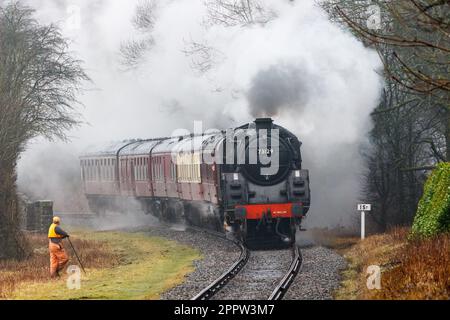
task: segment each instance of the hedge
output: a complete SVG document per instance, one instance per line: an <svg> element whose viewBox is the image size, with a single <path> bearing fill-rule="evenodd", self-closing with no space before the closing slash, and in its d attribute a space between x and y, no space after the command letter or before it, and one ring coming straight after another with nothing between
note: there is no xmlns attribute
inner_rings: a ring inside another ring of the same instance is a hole
<svg viewBox="0 0 450 320"><path fill-rule="evenodd" d="M450 162L449 162L439 164L433 171L425 183L423 196L419 202L417 212L415 216L412 228L412 235L416 237L429 237L434 236L440 233L450 232Z"/></svg>

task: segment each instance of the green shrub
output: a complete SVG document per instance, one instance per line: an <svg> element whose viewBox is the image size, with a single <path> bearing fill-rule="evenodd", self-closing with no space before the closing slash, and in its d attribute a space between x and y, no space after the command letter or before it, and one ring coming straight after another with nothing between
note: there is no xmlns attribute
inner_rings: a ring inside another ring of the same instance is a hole
<svg viewBox="0 0 450 320"><path fill-rule="evenodd" d="M450 232L450 162L440 163L434 171L431 174L425 183L423 195L419 203L417 212L412 227L412 235L415 237L430 237L445 232Z"/></svg>

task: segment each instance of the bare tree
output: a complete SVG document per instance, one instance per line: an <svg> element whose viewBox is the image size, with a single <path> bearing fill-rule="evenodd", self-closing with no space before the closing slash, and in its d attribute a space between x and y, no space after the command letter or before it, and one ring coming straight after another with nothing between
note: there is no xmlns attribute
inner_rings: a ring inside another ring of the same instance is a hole
<svg viewBox="0 0 450 320"><path fill-rule="evenodd" d="M204 3L207 13L203 23L204 27L208 28L214 25L220 25L226 27L239 27L243 28L255 25L263 25L276 18L276 14L272 9L265 7L259 0L205 0ZM191 39L191 41L186 43L186 47L183 51L191 60L191 66L193 70L197 71L199 75L206 73L226 58L221 51L209 44L201 41L196 41Z"/></svg>
<svg viewBox="0 0 450 320"><path fill-rule="evenodd" d="M419 99L425 99L432 96L432 102L441 117L440 127L445 138L446 161L450 161L450 3L445 0L405 0L393 1L380 0L371 2L380 7L380 11L384 13L388 23L386 27L377 29L371 29L350 15L347 9L336 6L336 11L340 18L348 24L354 32L371 44L376 47L389 48L393 59L389 63L385 63L385 69L389 77L410 91L416 93Z"/></svg>
<svg viewBox="0 0 450 320"><path fill-rule="evenodd" d="M248 27L256 24L263 25L276 18L276 13L268 8L264 7L260 0L204 0L204 4L206 8L206 15L202 23L205 28L209 28L213 25L219 25L227 27ZM158 8L154 0L143 0L138 5L132 21L135 31L134 38L122 44L120 50L123 65L128 68L137 68L145 59L145 55L152 49L155 44L153 36L153 31L156 20L156 13ZM219 50L206 42L201 40L190 39L185 41L185 47L182 51L191 61L191 66L194 71L201 75L209 71L216 65L225 59L223 53Z"/></svg>
<svg viewBox="0 0 450 320"><path fill-rule="evenodd" d="M363 183L363 198L374 203L373 219L381 231L392 225L411 223L415 213L427 170L432 169L437 162L449 160L449 92L447 86L450 74L449 63L449 24L450 14L448 1L408 0L393 1L379 0L368 1L340 0L322 1L322 5L328 12L332 20L350 27L350 29L364 44L377 50L385 66L383 75L386 83L380 104L372 114L374 127L370 134L371 146L363 152L367 167Z"/></svg>
<svg viewBox="0 0 450 320"><path fill-rule="evenodd" d="M408 93L401 90L398 83L387 80L382 96L382 100L377 108L372 114L374 126L370 134L370 147L363 152L367 167L363 182L363 198L368 200L375 205L372 216L380 231L384 231L388 227L394 225L403 225L411 222L415 212L417 203L420 197L424 176L423 171L405 170L406 168L423 166L435 162L434 155L429 145L421 141L430 139L430 131L434 126L429 122L430 117L423 117L423 111L426 107L422 105L415 99L408 99Z"/></svg>
<svg viewBox="0 0 450 320"><path fill-rule="evenodd" d="M20 257L26 254L19 234L15 171L18 158L29 140L38 136L43 136L49 139L57 138L66 140L66 131L80 123L75 107L81 81L88 80L79 60L74 59L68 49L68 44L54 25L41 25L33 17L33 10L18 3L13 3L0 8L0 258L9 257Z"/></svg>
<svg viewBox="0 0 450 320"><path fill-rule="evenodd" d="M183 51L184 54L191 59L191 68L196 71L201 75L211 70L214 66L218 64L225 59L225 55L220 51L206 43L198 42L191 39L190 41L186 41Z"/></svg>
<svg viewBox="0 0 450 320"><path fill-rule="evenodd" d="M216 24L228 27L233 26L247 26L255 24L265 24L274 19L276 16L275 12L263 6L261 2L257 0L205 0L205 5L207 9L207 18L206 23L211 25Z"/></svg>
<svg viewBox="0 0 450 320"><path fill-rule="evenodd" d="M122 58L122 64L129 68L136 68L143 62L145 55L154 45L154 39L152 33L156 19L155 15L156 5L152 0L141 0L137 6L135 12L132 22L134 28L137 32L137 38L124 42L121 46L120 51Z"/></svg>

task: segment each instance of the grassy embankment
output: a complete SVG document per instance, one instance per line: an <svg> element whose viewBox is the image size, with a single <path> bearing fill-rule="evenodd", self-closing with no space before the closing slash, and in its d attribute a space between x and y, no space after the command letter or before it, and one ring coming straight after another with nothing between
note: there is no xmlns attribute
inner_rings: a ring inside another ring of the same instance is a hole
<svg viewBox="0 0 450 320"><path fill-rule="evenodd" d="M86 268L87 275L82 274L81 289L75 289L69 290L66 285L68 275L64 274L59 280L50 280L48 273L49 260L47 246L47 240L45 236L29 235L33 248L33 255L25 261L6 261L0 262L0 299L158 299L160 294L166 290L182 282L185 275L193 271L193 261L201 258L199 252L189 247L162 238L152 237L139 233L109 232L76 232L71 238ZM71 257L69 264L76 264L75 258L67 242L65 248Z"/></svg>
<svg viewBox="0 0 450 320"><path fill-rule="evenodd" d="M406 228L398 228L384 234L370 236L363 241L359 241L357 238L339 237L334 240L328 240L326 245L336 249L348 260L348 267L342 274L343 278L342 285L335 295L336 299L450 299L450 234L445 234L429 239L407 240L410 230ZM369 265L377 265L381 267L381 290L368 290L366 284L368 275L366 272Z"/></svg>

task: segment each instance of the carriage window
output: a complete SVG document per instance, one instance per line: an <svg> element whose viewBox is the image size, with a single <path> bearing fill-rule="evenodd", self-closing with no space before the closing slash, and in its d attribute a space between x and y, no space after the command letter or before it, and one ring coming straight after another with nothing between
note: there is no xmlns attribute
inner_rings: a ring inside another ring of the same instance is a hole
<svg viewBox="0 0 450 320"><path fill-rule="evenodd" d="M161 159L162 158L158 157L158 178L160 181L161 177Z"/></svg>
<svg viewBox="0 0 450 320"><path fill-rule="evenodd" d="M107 159L103 159L102 162L102 176L104 177L101 179L107 181L108 180L107 175L106 160Z"/></svg>
<svg viewBox="0 0 450 320"><path fill-rule="evenodd" d="M146 165L145 167L146 160L144 157L142 160L142 172L143 180L146 180L147 179L146 174Z"/></svg>
<svg viewBox="0 0 450 320"><path fill-rule="evenodd" d="M141 180L140 167L140 158L136 158L137 166L135 168L137 179L137 180Z"/></svg>
<svg viewBox="0 0 450 320"><path fill-rule="evenodd" d="M101 168L100 164L100 160L96 160L96 180L99 181L100 179L100 172Z"/></svg>
<svg viewBox="0 0 450 320"><path fill-rule="evenodd" d="M103 167L104 179L105 181L109 181L109 168L107 164L108 163L108 159L104 159L104 169Z"/></svg>
<svg viewBox="0 0 450 320"><path fill-rule="evenodd" d="M155 158L152 162L152 175L153 179L156 179L156 160Z"/></svg>
<svg viewBox="0 0 450 320"><path fill-rule="evenodd" d="M140 173L140 158L136 158L136 161L137 165L135 167L135 172L136 180L141 180Z"/></svg>
<svg viewBox="0 0 450 320"><path fill-rule="evenodd" d="M171 162L171 177L174 182L175 179L175 175L176 177L175 171L176 173L175 169L175 165Z"/></svg>
<svg viewBox="0 0 450 320"><path fill-rule="evenodd" d="M116 175L114 164L114 160L111 160L111 174L112 180L115 180L115 173Z"/></svg>
<svg viewBox="0 0 450 320"><path fill-rule="evenodd" d="M91 180L94 181L95 181L95 161L93 160L91 160Z"/></svg>
<svg viewBox="0 0 450 320"><path fill-rule="evenodd" d="M111 159L108 159L108 180L111 181L112 181L112 176L111 163Z"/></svg>
<svg viewBox="0 0 450 320"><path fill-rule="evenodd" d="M134 174L135 172L134 176L136 177L136 180L141 180L141 176L139 172L140 166L141 165L139 159L140 158L136 158L136 165L134 167Z"/></svg>
<svg viewBox="0 0 450 320"><path fill-rule="evenodd" d="M94 171L93 160L90 160L90 165L89 163L90 167L90 180L93 181L94 179Z"/></svg>
<svg viewBox="0 0 450 320"><path fill-rule="evenodd" d="M148 158L145 158L144 169L145 179L148 180Z"/></svg>
<svg viewBox="0 0 450 320"><path fill-rule="evenodd" d="M172 163L171 162L172 168L172 180L176 181L175 180L176 176L176 168L174 164Z"/></svg>
<svg viewBox="0 0 450 320"><path fill-rule="evenodd" d="M141 177L141 158L137 158L137 173L138 179L136 180L142 180Z"/></svg>
<svg viewBox="0 0 450 320"><path fill-rule="evenodd" d="M109 159L107 160L108 164L108 171L109 181L112 181L113 180L112 173L112 165L111 167L112 162L111 159Z"/></svg>

